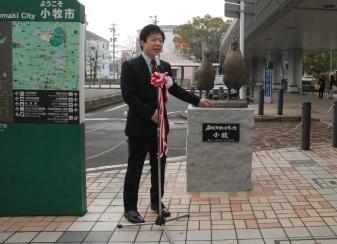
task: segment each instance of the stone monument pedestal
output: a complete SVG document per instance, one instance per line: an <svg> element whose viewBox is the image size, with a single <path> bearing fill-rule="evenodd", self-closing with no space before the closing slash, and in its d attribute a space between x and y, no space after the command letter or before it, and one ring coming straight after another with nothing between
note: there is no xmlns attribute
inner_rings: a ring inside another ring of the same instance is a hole
<svg viewBox="0 0 337 244"><path fill-rule="evenodd" d="M251 187L251 170L252 148L252 140L254 124L254 110L247 105L245 101L239 100L231 101L215 101L215 108L203 108L190 105L188 109L187 151L187 192L214 192L237 191L248 191Z"/></svg>

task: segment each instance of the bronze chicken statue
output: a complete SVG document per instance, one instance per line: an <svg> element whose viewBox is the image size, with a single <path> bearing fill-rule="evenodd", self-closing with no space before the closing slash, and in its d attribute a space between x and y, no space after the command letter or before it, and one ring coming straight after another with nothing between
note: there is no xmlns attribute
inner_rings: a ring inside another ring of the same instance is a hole
<svg viewBox="0 0 337 244"><path fill-rule="evenodd" d="M233 38L231 42L231 45L229 50L228 51L224 61L222 69L224 74L223 79L225 85L227 86L228 90L228 97L230 98L231 93L231 89L235 89L238 95L238 93L240 88L246 83L245 66L245 62L240 50L238 49L238 45L237 41Z"/></svg>
<svg viewBox="0 0 337 244"><path fill-rule="evenodd" d="M216 74L215 70L212 66L212 55L211 50L207 48L203 48L202 51L202 60L201 64L197 69L195 72L196 86L200 93L200 97L202 97L202 91L205 90L206 92L206 98L209 98L209 92L214 86L215 73Z"/></svg>

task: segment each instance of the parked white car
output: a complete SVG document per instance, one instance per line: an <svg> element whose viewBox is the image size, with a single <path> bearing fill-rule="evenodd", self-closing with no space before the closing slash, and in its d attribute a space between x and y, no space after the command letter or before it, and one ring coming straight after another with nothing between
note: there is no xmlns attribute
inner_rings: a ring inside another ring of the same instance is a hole
<svg viewBox="0 0 337 244"><path fill-rule="evenodd" d="M228 97L228 89L226 85L224 84L223 79L223 75L216 75L214 81L214 87L211 91L210 93L212 98L215 100L217 100L219 99L220 89L222 88L224 91L224 96L227 97Z"/></svg>

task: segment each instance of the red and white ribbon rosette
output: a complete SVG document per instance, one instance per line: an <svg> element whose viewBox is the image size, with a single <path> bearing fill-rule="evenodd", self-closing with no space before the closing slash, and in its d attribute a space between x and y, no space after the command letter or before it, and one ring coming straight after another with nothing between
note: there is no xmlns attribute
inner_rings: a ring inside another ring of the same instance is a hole
<svg viewBox="0 0 337 244"><path fill-rule="evenodd" d="M151 83L153 86L157 88L158 87L163 88L168 81L169 79L168 73L167 72L163 73L161 73L155 72L151 74Z"/></svg>

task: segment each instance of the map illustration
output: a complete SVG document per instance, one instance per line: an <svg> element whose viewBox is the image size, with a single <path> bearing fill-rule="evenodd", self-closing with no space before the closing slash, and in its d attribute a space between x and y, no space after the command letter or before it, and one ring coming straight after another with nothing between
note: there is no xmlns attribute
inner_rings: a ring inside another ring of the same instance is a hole
<svg viewBox="0 0 337 244"><path fill-rule="evenodd" d="M79 90L79 36L80 24L71 22L23 22L19 21L12 24L13 72L13 89L40 90Z"/></svg>

